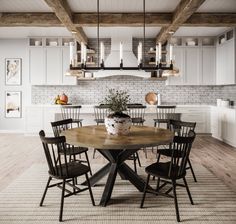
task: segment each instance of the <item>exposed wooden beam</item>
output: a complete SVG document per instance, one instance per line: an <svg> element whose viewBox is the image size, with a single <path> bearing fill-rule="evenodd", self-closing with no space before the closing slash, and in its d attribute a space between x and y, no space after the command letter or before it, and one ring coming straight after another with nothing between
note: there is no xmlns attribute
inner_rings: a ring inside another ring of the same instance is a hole
<svg viewBox="0 0 236 224"><path fill-rule="evenodd" d="M56 17L54 13L2 13L1 17L0 18L0 26L12 27L15 26L24 26L28 27L32 26L41 27L54 27L63 26L63 25L60 20Z"/></svg>
<svg viewBox="0 0 236 224"><path fill-rule="evenodd" d="M214 27L232 27L236 26L236 13L194 13L189 19L182 24L184 26L191 26Z"/></svg>
<svg viewBox="0 0 236 224"><path fill-rule="evenodd" d="M75 38L78 42L84 42L86 45L87 43L87 37L82 28L81 27L77 28L73 23L72 13L66 0L44 0L53 11L58 18L70 32L76 31L77 32L73 34Z"/></svg>
<svg viewBox="0 0 236 224"><path fill-rule="evenodd" d="M193 15L200 6L205 0L181 0L177 7L176 8L173 13L172 23L169 26L163 27L157 36L156 41L158 42L165 43L171 36L170 32L174 32L192 15Z"/></svg>
<svg viewBox="0 0 236 224"><path fill-rule="evenodd" d="M100 26L143 26L143 14L141 13L100 13ZM171 13L146 13L146 25L151 26L163 26L168 25L171 23L172 15ZM74 24L84 26L97 26L97 14L95 13L77 13L75 14L74 15Z"/></svg>
<svg viewBox="0 0 236 224"><path fill-rule="evenodd" d="M0 13L0 27L28 26L45 27L59 27L63 26L60 20L56 17L54 13ZM231 27L236 26L236 13L194 13L189 19L181 25L190 27L192 26L211 27ZM143 26L143 15L139 13L130 14L124 13L101 13L100 18L100 26L138 26ZM153 27L167 26L171 24L172 17L172 13L148 13L146 20L146 26ZM73 17L73 22L75 26L79 27L90 26L92 27L97 26L97 15L94 13L75 13Z"/></svg>

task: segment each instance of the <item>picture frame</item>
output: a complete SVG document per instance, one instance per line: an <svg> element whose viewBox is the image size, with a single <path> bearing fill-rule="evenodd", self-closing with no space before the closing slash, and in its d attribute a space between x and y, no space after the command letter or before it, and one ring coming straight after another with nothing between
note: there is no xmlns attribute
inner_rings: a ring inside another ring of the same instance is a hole
<svg viewBox="0 0 236 224"><path fill-rule="evenodd" d="M5 61L5 84L8 85L21 85L22 81L22 62L21 58L6 58Z"/></svg>
<svg viewBox="0 0 236 224"><path fill-rule="evenodd" d="M5 117L8 118L21 118L22 116L22 95L21 91L6 91L5 94Z"/></svg>

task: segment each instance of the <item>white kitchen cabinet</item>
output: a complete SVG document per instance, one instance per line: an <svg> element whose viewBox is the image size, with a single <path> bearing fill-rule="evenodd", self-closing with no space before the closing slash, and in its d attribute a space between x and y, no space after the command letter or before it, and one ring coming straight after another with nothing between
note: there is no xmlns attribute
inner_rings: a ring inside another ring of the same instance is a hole
<svg viewBox="0 0 236 224"><path fill-rule="evenodd" d="M225 85L234 84L236 83L236 79L235 60L235 39L231 39L231 40L225 42L217 45L216 56L217 65L216 68L216 84L221 85Z"/></svg>
<svg viewBox="0 0 236 224"><path fill-rule="evenodd" d="M197 47L189 47L185 48L185 69L184 84L189 85L199 85L200 83L200 61L199 48Z"/></svg>
<svg viewBox="0 0 236 224"><path fill-rule="evenodd" d="M62 113L61 112L60 106L44 106L37 105L33 106L27 106L26 109L25 129L25 134L28 135L38 135L39 131L43 130L48 134L52 135L53 134L51 126L51 122L61 119L61 116L57 116L57 115Z"/></svg>
<svg viewBox="0 0 236 224"><path fill-rule="evenodd" d="M198 47L174 47L173 51L175 58L175 62L174 66L180 69L180 75L175 77L168 77L166 84L169 85L216 85L216 50L214 46L206 46L202 47L200 46Z"/></svg>
<svg viewBox="0 0 236 224"><path fill-rule="evenodd" d="M67 47L68 48L63 48L62 51L62 84L65 85L76 85L77 83L77 78L74 76L66 76L65 74L66 72L69 68L70 61L69 48Z"/></svg>
<svg viewBox="0 0 236 224"><path fill-rule="evenodd" d="M31 107L26 107L25 116L25 134L27 135L34 134L38 134L41 129L42 131L43 127L43 108L41 107L33 107L29 106Z"/></svg>
<svg viewBox="0 0 236 224"><path fill-rule="evenodd" d="M47 48L46 49L46 83L49 85L58 85L62 83L62 50L61 48L57 48L49 47Z"/></svg>
<svg viewBox="0 0 236 224"><path fill-rule="evenodd" d="M234 109L222 107L218 107L212 106L211 113L211 128L212 136L229 144L236 147L236 110Z"/></svg>
<svg viewBox="0 0 236 224"><path fill-rule="evenodd" d="M210 116L210 111L208 106L200 107L196 107L192 106L188 107L189 106L179 107L177 105L176 111L177 113L181 113L181 120L183 121L192 122L196 122L196 127L195 129L196 133L210 133L210 124L209 120Z"/></svg>
<svg viewBox="0 0 236 224"><path fill-rule="evenodd" d="M168 85L183 85L184 81L184 73L185 75L184 68L184 52L185 48L181 47L174 47L173 51L174 53L174 66L178 68L180 72L178 76L172 76L168 77L167 82Z"/></svg>
<svg viewBox="0 0 236 224"><path fill-rule="evenodd" d="M30 83L33 85L77 85L77 77L65 77L64 73L68 70L70 62L69 61L69 50L68 43L73 40L70 38L60 38L56 37L44 38L37 38L31 37L33 38L29 38L29 50L30 72ZM51 45L52 42L57 43L56 47ZM35 44L36 40L40 42L39 46Z"/></svg>
<svg viewBox="0 0 236 224"><path fill-rule="evenodd" d="M46 77L45 58L45 49L41 47L34 47L29 49L29 63L30 79L30 83L33 85L42 85L46 84Z"/></svg>
<svg viewBox="0 0 236 224"><path fill-rule="evenodd" d="M201 53L202 53L201 58L201 64L202 70L200 83L203 85L215 85L216 83L216 51L215 47L203 47Z"/></svg>

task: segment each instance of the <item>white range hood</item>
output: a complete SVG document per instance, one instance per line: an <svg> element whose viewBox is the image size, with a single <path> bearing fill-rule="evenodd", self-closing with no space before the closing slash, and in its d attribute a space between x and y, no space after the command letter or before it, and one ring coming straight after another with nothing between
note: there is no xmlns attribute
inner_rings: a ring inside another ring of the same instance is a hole
<svg viewBox="0 0 236 224"><path fill-rule="evenodd" d="M134 54L132 48L132 35L125 34L119 35L120 36L114 34L111 38L111 52L107 57L104 62L105 67L119 67L120 65L120 44L122 41L123 47L123 67L137 67L138 65L138 60L136 56ZM100 70L96 72L94 72L94 78L99 78L113 76L136 76L142 78L148 78L152 77L150 72L146 72L142 70Z"/></svg>

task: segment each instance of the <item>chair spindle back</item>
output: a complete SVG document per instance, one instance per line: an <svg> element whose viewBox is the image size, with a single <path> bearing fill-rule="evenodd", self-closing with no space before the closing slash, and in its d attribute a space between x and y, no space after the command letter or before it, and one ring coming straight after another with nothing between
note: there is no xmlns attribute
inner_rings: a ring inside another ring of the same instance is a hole
<svg viewBox="0 0 236 224"><path fill-rule="evenodd" d="M187 122L175 120L170 120L170 129L175 132L176 135L184 137L188 136L188 135L190 131L194 131L196 126L196 122Z"/></svg>
<svg viewBox="0 0 236 224"><path fill-rule="evenodd" d="M104 104L100 104L102 105L95 106L94 109L95 123L96 121L97 125L99 124L103 124L105 121L105 117L107 117L110 113L111 112L108 105Z"/></svg>
<svg viewBox="0 0 236 224"><path fill-rule="evenodd" d="M132 124L137 125L143 125L143 124L145 120L144 118L145 114L146 106L145 106L141 104L129 104L127 107L127 112L130 117L131 117L132 123Z"/></svg>
<svg viewBox="0 0 236 224"><path fill-rule="evenodd" d="M189 156L192 146L192 144L194 140L196 135L194 131L190 130L187 136L175 136L173 142L170 146L171 146L172 153L170 166L169 169L169 178L174 172L175 177L179 177L183 175L186 169L187 162L189 158ZM177 157L173 155L175 154L182 155Z"/></svg>
<svg viewBox="0 0 236 224"><path fill-rule="evenodd" d="M64 119L73 119L71 120L76 121L80 120L80 113L81 107L80 105L76 106L72 106L64 105L66 106L61 106L62 118L62 119L66 120Z"/></svg>
<svg viewBox="0 0 236 224"><path fill-rule="evenodd" d="M167 116L167 114L171 114L175 113L176 106L167 106L159 105L156 107L156 111L157 119L164 119L162 120L168 119Z"/></svg>
<svg viewBox="0 0 236 224"><path fill-rule="evenodd" d="M56 122L51 122L51 124L53 131L55 137L59 137L62 131L67 130L72 128L72 121L73 123L72 119L64 119L66 120L54 121Z"/></svg>
<svg viewBox="0 0 236 224"><path fill-rule="evenodd" d="M65 153L66 149L66 141L65 136L55 137L45 137L45 133L42 129L39 133L40 138L44 149L44 151L48 165L50 174L54 176L68 176L68 166L69 162L68 158ZM60 152L64 152L63 154Z"/></svg>

